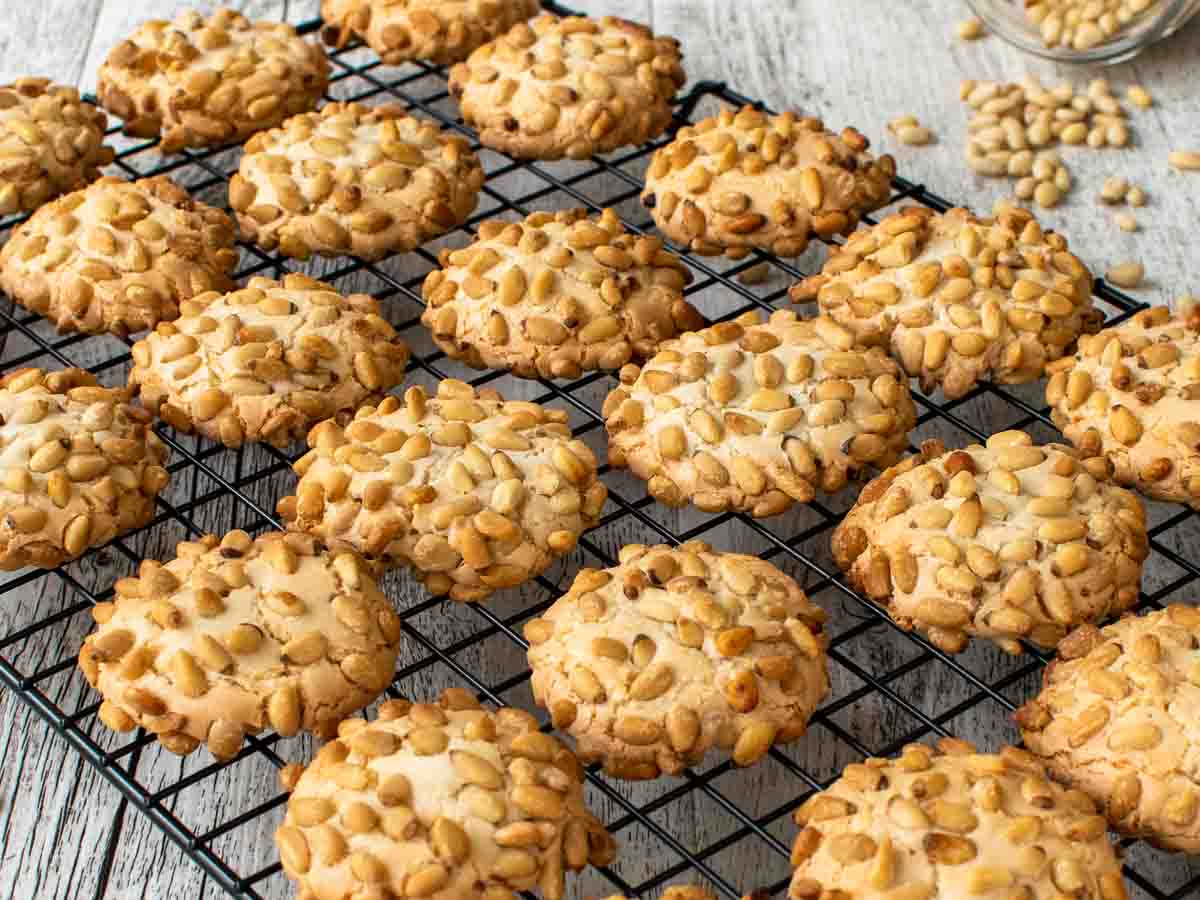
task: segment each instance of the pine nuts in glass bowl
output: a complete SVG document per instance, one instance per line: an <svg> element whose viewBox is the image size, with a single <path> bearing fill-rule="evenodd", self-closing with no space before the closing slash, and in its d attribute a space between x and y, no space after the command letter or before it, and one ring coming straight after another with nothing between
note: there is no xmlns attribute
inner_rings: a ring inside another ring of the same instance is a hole
<svg viewBox="0 0 1200 900"><path fill-rule="evenodd" d="M990 30L1012 45L1035 55L1061 62L1086 63L1115 63L1130 59L1151 44L1174 33L1200 10L1200 0L967 0L968 5Z"/></svg>

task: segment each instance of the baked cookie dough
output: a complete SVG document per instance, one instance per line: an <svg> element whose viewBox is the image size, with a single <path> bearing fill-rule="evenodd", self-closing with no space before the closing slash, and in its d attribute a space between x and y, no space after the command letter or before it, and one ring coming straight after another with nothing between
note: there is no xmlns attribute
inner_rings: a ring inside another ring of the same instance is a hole
<svg viewBox="0 0 1200 900"><path fill-rule="evenodd" d="M1078 352L1055 365L1045 393L1053 421L1085 456L1103 456L1112 464L1115 480L1151 498L1182 503L1200 509L1200 306L1186 302L1176 313L1163 306L1143 310L1124 323L1080 339Z"/></svg>
<svg viewBox="0 0 1200 900"><path fill-rule="evenodd" d="M826 131L822 121L788 112L772 116L748 106L738 110L726 107L718 115L680 129L674 140L654 153L640 201L651 211L658 228L674 243L698 254L740 257L756 247L787 258L802 253L813 235L823 238L852 232L862 215L883 205L889 197L896 164L889 154L876 158L865 152L870 144L855 128L845 128L838 136Z"/></svg>
<svg viewBox="0 0 1200 900"><path fill-rule="evenodd" d="M672 98L685 81L679 44L674 38L655 36L647 27L609 15L600 19L546 15L516 25L504 35L474 51L467 61L451 68L448 89L459 102L464 120L478 131L481 144L517 158L552 160L563 158L580 159L647 142L664 132L672 119Z"/></svg>
<svg viewBox="0 0 1200 900"><path fill-rule="evenodd" d="M1042 378L1048 364L1073 351L1080 335L1098 330L1102 316L1092 305L1092 276L1057 233L1044 231L1029 211L1013 207L995 218L979 219L963 208L938 214L929 209L909 207L854 235L826 263L822 272L793 286L790 297L798 303L816 299L821 311L852 331L859 345L884 347L929 394L940 385L948 399L959 399L985 378L999 384L1024 383Z"/></svg>
<svg viewBox="0 0 1200 900"><path fill-rule="evenodd" d="M606 570L582 569L567 594L525 626L534 700L551 713L554 728L572 734L583 763L601 762L608 774L629 779L653 779L664 773L678 775L716 746L728 751L740 767L760 760L774 744L793 741L804 734L810 716L829 691L822 609L811 603L796 582L769 563L754 556L716 552L698 540L678 547L627 545L620 552L620 565Z"/></svg>
<svg viewBox="0 0 1200 900"><path fill-rule="evenodd" d="M112 333L123 336L178 317L180 303L209 290L232 290L230 274L240 258L234 245L236 226L222 211L195 200L166 176L159 176L131 182L107 176L80 190L44 205L14 232L0 251L0 289L21 305L53 321L60 332Z"/></svg>
<svg viewBox="0 0 1200 900"><path fill-rule="evenodd" d="M218 760L236 756L246 736L270 727L285 737L304 731L330 738L342 718L370 704L392 680L401 634L400 620L358 557L348 552L330 553L310 536L272 532L254 539L237 529L219 540L214 534L178 544L176 558L165 564L144 560L137 576L118 580L115 601L97 604L93 611L98 626L82 646L78 664L92 686L104 696L98 718L117 732L144 726L172 753L188 754L204 743Z"/></svg>
<svg viewBox="0 0 1200 900"><path fill-rule="evenodd" d="M0 216L33 211L49 199L81 188L99 177L99 170L114 160L114 150L104 142L107 116L91 103L82 102L76 88L51 83L48 79L27 77L0 87Z"/></svg>
<svg viewBox="0 0 1200 900"><path fill-rule="evenodd" d="M794 815L802 830L793 843L791 860L796 869L788 893L790 900L849 897L859 900L960 900L971 897L999 900L1066 897L1093 900L1127 900L1120 862L1107 838L1104 820L1086 796L1048 781L1040 764L1031 755L1007 746L998 754L979 753L965 741L947 738L938 741L938 750L919 744L907 745L897 759L872 758L849 766L830 788L809 798Z"/></svg>
<svg viewBox="0 0 1200 900"><path fill-rule="evenodd" d="M1200 854L1200 654L1200 609L1180 604L1141 616L1130 615L1105 628L1081 627L1059 646L1059 659L1047 666L1042 693L1016 712L1026 748L1043 759L1055 778L1089 794L1106 813L1113 828L1126 835L1142 838L1164 849Z"/></svg>
<svg viewBox="0 0 1200 900"><path fill-rule="evenodd" d="M476 48L506 32L510 27L537 14L541 8L538 0L323 0L320 13L325 24L321 37L328 45L342 48L354 37L360 37L377 53L385 64L396 65L417 59L444 65L462 61Z"/></svg>
<svg viewBox="0 0 1200 900"><path fill-rule="evenodd" d="M691 280L691 271L656 238L628 233L613 211L605 210L597 220L581 208L554 213L537 211L518 224L495 219L480 223L478 241L465 249L441 251L442 269L429 273L422 288L427 307L422 318L441 350L475 368L508 369L523 377L577 378L586 370L618 370L632 360L643 361L653 356L662 341L704 326L704 319L683 296L682 290Z"/></svg>
<svg viewBox="0 0 1200 900"><path fill-rule="evenodd" d="M172 20L154 19L143 22L130 37L114 47L98 72L97 96L103 106L124 121L125 133L140 137L160 136L159 149L163 152L240 142L257 131L272 127L289 116L314 108L328 85L329 63L320 47L301 38L292 25L273 21L252 22L229 8L219 8L208 18L194 10L183 10Z"/></svg>
<svg viewBox="0 0 1200 900"><path fill-rule="evenodd" d="M380 567L410 565L431 593L462 601L482 601L496 590L519 585L542 573L556 558L573 550L581 533L596 525L607 497L592 451L584 442L572 438L565 411L546 408L532 402L504 401L494 390L476 390L462 381L443 379L434 398L420 386L410 387L402 398L388 396L377 406L363 406L345 428L331 420L316 426L309 434L310 451L293 466L300 479L296 496L280 500L279 513L293 529L310 532L334 547L353 548Z"/></svg>
<svg viewBox="0 0 1200 900"><path fill-rule="evenodd" d="M128 405L130 391L100 387L92 374L77 368L51 372L26 367L0 377L0 570L13 570L28 566L50 569L151 520L157 494L167 485L166 448L147 425L151 418L144 410Z"/></svg>
<svg viewBox="0 0 1200 900"><path fill-rule="evenodd" d="M390 699L381 705L377 720L350 719L340 724L338 739L325 746L295 784L284 821L275 836L285 872L298 883L301 898L419 897L434 900L517 900L518 891L538 890L546 900L562 900L567 872L610 863L616 855L616 842L585 806L580 766L571 752L555 737L540 732L535 717L520 709L484 710L468 691L450 688L431 704Z"/></svg>
<svg viewBox="0 0 1200 900"><path fill-rule="evenodd" d="M850 332L826 318L799 320L792 311L778 310L765 321L755 311L665 343L644 367L627 366L620 372L621 386L611 392L603 406L609 438L609 462L615 467L627 467L647 482L649 493L661 502L676 507L690 502L706 512L740 511L759 517L780 514L794 503L811 501L817 489L834 493L870 466L885 467L896 461L907 445L907 434L915 424L916 410L898 366L879 349L853 349Z"/></svg>
<svg viewBox="0 0 1200 900"><path fill-rule="evenodd" d="M262 247L295 258L345 255L376 261L391 252L410 250L462 223L475 208L484 178L482 167L464 138L443 133L436 125L407 115L401 107L392 105L370 108L354 103L330 103L318 111L291 117L279 128L256 134L248 141L238 171L230 180L229 199L244 236Z"/></svg>
<svg viewBox="0 0 1200 900"><path fill-rule="evenodd" d="M923 631L934 645L948 653L962 652L971 637L987 637L1008 653L1021 653L1020 639L1052 649L1077 625L1096 622L1131 608L1137 600L1142 564L1148 553L1145 512L1134 494L1112 484L1104 460L1083 460L1072 448L1056 444L1033 446L1031 437L1022 431L1004 431L989 437L987 443L948 452L939 440L925 441L920 453L893 466L869 484L832 536L833 555L853 586L881 604L903 628Z"/></svg>

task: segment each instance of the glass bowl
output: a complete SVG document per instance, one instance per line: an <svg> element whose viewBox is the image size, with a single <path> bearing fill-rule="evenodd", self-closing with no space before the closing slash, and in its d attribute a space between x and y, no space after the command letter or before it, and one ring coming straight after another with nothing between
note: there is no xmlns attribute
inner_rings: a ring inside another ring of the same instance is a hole
<svg viewBox="0 0 1200 900"><path fill-rule="evenodd" d="M1111 37L1086 49L1063 46L1048 47L1044 41L1040 26L1026 15L1026 0L967 0L968 5L990 30L1009 43L1031 54L1061 62L1082 63L1115 63L1129 59L1151 44L1174 33L1200 10L1200 0L1155 0L1147 10L1136 17Z"/></svg>

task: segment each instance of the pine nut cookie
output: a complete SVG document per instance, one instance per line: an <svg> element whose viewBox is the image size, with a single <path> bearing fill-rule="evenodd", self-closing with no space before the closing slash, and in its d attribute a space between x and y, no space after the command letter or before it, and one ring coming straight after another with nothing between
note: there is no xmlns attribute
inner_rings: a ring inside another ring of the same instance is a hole
<svg viewBox="0 0 1200 900"><path fill-rule="evenodd" d="M0 216L33 211L53 197L82 188L99 177L99 170L114 160L114 150L104 142L107 116L95 106L82 101L76 88L51 83L48 79L27 77L0 87Z"/></svg>
<svg viewBox="0 0 1200 900"><path fill-rule="evenodd" d="M230 291L234 284L229 275L238 263L238 253L234 246L236 226L223 212L193 199L169 178L158 176L131 182L107 176L80 190L44 205L13 233L0 251L0 288L19 304L53 321L60 332L112 333L123 336L178 317L180 303L208 290Z"/></svg>
<svg viewBox="0 0 1200 900"><path fill-rule="evenodd" d="M964 650L970 637L987 637L1008 653L1021 654L1020 638L1053 649L1071 628L1129 610L1137 600L1142 564L1149 551L1144 510L1134 494L1112 484L1103 459L1083 460L1072 448L1054 443L1035 447L1028 433L1008 430L991 436L986 443L948 452L938 440L925 441L920 453L895 465L869 484L832 536L833 556L856 588L884 606L901 627L923 631L934 645L951 654Z"/></svg>
<svg viewBox="0 0 1200 900"><path fill-rule="evenodd" d="M969 896L995 900L1021 898L1086 898L1090 900L1127 900L1120 862L1106 834L1105 822L1086 795L1054 785L1034 756L1009 746L994 754L980 753L965 741L943 737L935 748L910 743L896 759L871 758L848 766L831 788L810 797L795 813L795 821L802 828L793 845L791 861L796 868L788 893L789 900L816 900L821 897L852 897L856 900L960 900Z"/></svg>
<svg viewBox="0 0 1200 900"><path fill-rule="evenodd" d="M630 145L642 144L662 134L671 122L673 96L685 81L678 40L654 35L647 27L609 15L599 19L546 15L516 25L505 34L478 49L450 70L449 91L459 101L464 121L478 131L481 144L520 159L584 159Z"/></svg>
<svg viewBox="0 0 1200 900"><path fill-rule="evenodd" d="M1042 692L1015 713L1026 747L1044 760L1055 779L1088 793L1105 812L1114 830L1147 840L1164 849L1200 854L1200 722L1195 711L1200 673L1200 610L1180 604L1144 615L1130 615L1102 629L1088 625L1076 630L1059 647L1058 659L1047 667Z"/></svg>
<svg viewBox="0 0 1200 900"><path fill-rule="evenodd" d="M256 134L248 141L238 171L230 181L229 199L244 235L264 248L297 258L345 255L377 261L390 252L410 250L462 223L475 208L484 178L483 169L464 138L443 133L436 125L407 115L401 107L392 105L370 108L354 103L332 103L319 111L291 117L280 128Z"/></svg>
<svg viewBox="0 0 1200 900"><path fill-rule="evenodd" d="M878 349L853 349L850 333L827 318L800 320L792 311L778 310L764 322L755 311L665 343L645 367L627 366L620 373L621 386L612 391L602 406L609 437L609 462L615 467L627 467L647 482L650 495L671 507L691 503L707 512L740 511L759 517L780 514L794 503L811 501L817 489L834 493L871 466L885 467L899 459L916 419L915 407L898 366Z"/></svg>
<svg viewBox="0 0 1200 900"><path fill-rule="evenodd" d="M397 65L414 60L423 60L441 65L460 62L481 45L498 37L514 25L537 14L541 7L538 0L322 0L321 13L325 26L321 35L326 44L342 49L354 36L363 39L387 65Z"/></svg>
<svg viewBox="0 0 1200 900"><path fill-rule="evenodd" d="M28 566L51 569L150 521L154 512L155 498L168 482L166 447L147 425L151 417L141 408L128 405L130 391L100 387L92 374L76 367L51 373L33 367L8 372L0 382L0 570L13 570Z"/></svg>
<svg viewBox="0 0 1200 900"><path fill-rule="evenodd" d="M1113 466L1115 480L1153 499L1184 503L1200 510L1200 306L1188 302L1175 312L1163 306L1141 311L1126 322L1080 340L1077 353L1056 363L1045 393L1053 421L1085 456L1104 456Z"/></svg>
<svg viewBox="0 0 1200 900"><path fill-rule="evenodd" d="M435 900L517 900L517 891L538 890L546 900L562 900L567 872L610 863L616 855L616 842L584 804L582 771L574 755L557 738L540 732L535 717L517 708L484 709L468 691L449 688L432 704L390 700L381 705L377 720L349 719L340 725L338 739L323 748L295 785L284 822L275 835L285 872L299 884L299 898L420 897Z"/></svg>
<svg viewBox="0 0 1200 900"><path fill-rule="evenodd" d="M581 533L596 525L607 496L590 447L572 437L565 412L527 402L505 401L493 390L475 390L463 382L447 378L439 383L436 397L429 397L422 386L409 387L402 399L390 395L377 406L363 406L345 428L328 420L309 433L310 451L293 466L300 478L296 496L280 500L279 513L293 529L311 532L335 547L352 547L380 567L409 564L432 594L460 601L481 601L498 589L516 586L541 574L557 557L572 551Z"/></svg>
<svg viewBox="0 0 1200 900"><path fill-rule="evenodd" d="M761 759L774 744L794 741L804 734L809 717L830 690L822 628L826 617L791 578L757 557L715 551L698 540L678 547L627 545L620 552L620 566L580 571L568 593L525 627L534 701L550 711L554 727L574 736L583 763L601 762L608 774L627 779L653 779L664 773L678 776L686 766L698 764L714 745L729 752L737 766L747 766Z"/></svg>
<svg viewBox="0 0 1200 900"><path fill-rule="evenodd" d="M254 276L246 287L225 295L210 291L183 303L181 318L164 324L132 347L134 365L128 380L140 389L142 401L173 428L186 433L196 432L231 447L262 441L281 448L303 438L311 427L330 417L346 424L361 405L380 403L386 391L402 382L409 357L409 348L380 314L377 302L367 294L340 296L332 286L298 273L288 273L281 282Z"/></svg>
<svg viewBox="0 0 1200 900"><path fill-rule="evenodd" d="M787 258L803 253L813 235L823 238L852 231L862 215L886 203L896 165L890 154L875 158L866 152L870 142L852 127L836 135L826 130L822 121L788 112L772 116L747 105L739 110L724 108L718 115L680 129L674 140L654 153L640 200L665 236L678 245L698 254L740 257L756 247Z"/></svg>
<svg viewBox="0 0 1200 900"><path fill-rule="evenodd" d="M97 629L84 641L78 664L92 686L104 696L98 717L109 727L121 732L140 726L155 734L165 749L177 754L188 754L204 743L218 760L236 756L246 736L270 727L285 737L304 731L330 738L342 718L370 704L392 679L401 635L400 620L360 559L350 552L329 552L310 536L272 532L254 539L241 530L178 543L176 558L166 563L144 560L137 576L118 580L115 600L94 607Z"/></svg>
<svg viewBox="0 0 1200 900"><path fill-rule="evenodd" d="M577 378L585 371L618 369L635 358L641 362L653 356L662 341L704 326L704 319L685 299L681 290L692 280L690 270L675 256L664 250L660 239L630 234L610 209L594 220L583 208L557 212L535 212L520 223L492 219L480 224L478 241L465 249L441 251L441 269L429 273L422 288L427 307L422 318L441 350L475 368L508 369L523 377Z"/></svg>
<svg viewBox="0 0 1200 900"><path fill-rule="evenodd" d="M792 287L791 299L798 303L816 299L822 312L852 331L859 345L884 347L928 393L940 386L949 400L964 396L985 378L1000 384L1024 383L1042 378L1048 364L1073 351L1079 335L1098 330L1102 316L1092 305L1092 276L1059 234L1044 231L1028 210L1012 208L995 218L981 219L961 208L940 215L928 209L909 207L854 235L826 263L822 272Z"/></svg>
<svg viewBox="0 0 1200 900"><path fill-rule="evenodd" d="M320 47L301 38L292 25L273 21L252 22L230 8L219 8L208 18L193 10L183 10L172 20L154 19L142 23L130 37L114 47L99 70L97 92L101 105L123 120L125 133L139 137L160 136L159 150L164 153L243 141L254 132L275 126L289 116L314 108L327 88L330 64Z"/></svg>

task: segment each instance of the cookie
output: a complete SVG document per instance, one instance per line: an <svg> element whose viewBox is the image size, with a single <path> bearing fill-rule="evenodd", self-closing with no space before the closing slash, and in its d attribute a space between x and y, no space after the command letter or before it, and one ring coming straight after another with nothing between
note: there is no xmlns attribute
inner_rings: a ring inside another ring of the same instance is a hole
<svg viewBox="0 0 1200 900"><path fill-rule="evenodd" d="M598 19L545 15L516 25L504 35L474 51L466 61L450 69L449 90L459 102L464 121L477 130L482 144L516 158L553 160L565 157L576 160L647 142L664 132L672 120L672 97L685 81L678 40L656 36L646 27L611 15Z"/></svg>
<svg viewBox="0 0 1200 900"><path fill-rule="evenodd" d="M925 441L920 452L889 469L868 485L832 536L833 555L853 586L882 605L903 628L923 631L934 645L950 654L964 650L970 637L990 638L1008 653L1022 653L1020 639L1053 649L1073 627L1126 611L1136 603L1142 564L1148 553L1145 512L1134 494L1112 484L1103 459L1083 460L1071 447L1055 444L1033 446L1031 436L1018 430L993 434L986 443L948 452L939 440Z"/></svg>
<svg viewBox="0 0 1200 900"><path fill-rule="evenodd" d="M826 616L785 573L757 557L715 551L698 540L678 547L627 545L621 551L618 567L580 570L567 594L525 625L534 701L550 711L554 728L572 734L583 763L601 762L606 772L620 778L651 779L663 774L680 775L687 766L698 764L714 745L730 753L735 764L746 767L762 758L774 744L794 741L804 734L809 717L830 690L822 628Z"/></svg>
<svg viewBox="0 0 1200 900"><path fill-rule="evenodd" d="M299 778L289 800L285 819L275 836L285 872L299 884L299 898L419 897L434 900L516 900L518 891L538 890L546 900L562 900L566 872L611 863L617 850L613 839L585 805L581 769L573 754L554 737L540 732L535 717L514 707L487 711L464 689L449 689L433 704L393 700L382 703L377 720L349 719L340 726L338 739L325 746Z"/></svg>
<svg viewBox="0 0 1200 900"><path fill-rule="evenodd" d="M322 422L309 433L310 451L293 466L300 478L296 496L280 500L279 512L292 528L313 533L333 546L353 548L381 567L409 564L431 593L462 601L481 601L498 589L516 586L542 573L556 558L573 550L581 533L597 524L607 496L591 449L571 436L566 412L528 402L504 401L494 390L475 390L463 382L444 378L433 398L420 386L408 388L403 399L390 395L377 406L363 406L344 428L334 421Z"/></svg>
<svg viewBox="0 0 1200 900"><path fill-rule="evenodd" d="M922 391L929 393L940 386L949 400L965 396L981 379L1004 385L1024 383L1042 378L1048 364L1073 351L1079 336L1098 330L1102 316L1092 305L1092 276L1057 233L1044 231L1029 211L1012 207L996 218L981 219L962 208L939 214L925 207L909 207L856 234L827 261L822 272L795 285L790 292L795 303L817 300L821 311L849 329L861 346L880 346L898 360L909 375L919 378Z"/></svg>
<svg viewBox="0 0 1200 900"><path fill-rule="evenodd" d="M371 703L392 679L401 635L401 621L358 557L349 552L331 553L309 536L271 532L254 539L238 529L219 539L214 535L178 544L176 558L165 564L150 560L142 561L138 576L118 580L114 600L94 607L97 629L84 641L78 664L91 685L103 695L99 719L117 732L143 726L173 753L188 754L204 743L218 760L236 756L245 738L269 727L285 737L304 731L331 738L339 720Z"/></svg>
<svg viewBox="0 0 1200 900"><path fill-rule="evenodd" d="M114 160L114 150L104 143L107 116L92 104L82 102L76 88L51 83L48 79L27 77L0 87L0 215L34 211L46 201L65 193L79 189L99 177L99 170Z"/></svg>
<svg viewBox="0 0 1200 900"><path fill-rule="evenodd" d="M680 129L672 142L654 152L641 200L664 235L678 245L701 255L744 256L754 247L788 258L803 253L813 235L825 239L852 231L862 215L883 205L888 200L896 163L890 155L875 158L866 152L870 142L855 129L846 127L838 136L826 131L822 121L788 112L771 116L747 105L738 111L727 107L717 115Z"/></svg>
<svg viewBox="0 0 1200 900"><path fill-rule="evenodd" d="M1200 306L1188 302L1174 312L1163 306L1144 310L1119 325L1080 339L1078 352L1055 365L1045 393L1053 421L1085 456L1104 456L1113 467L1115 479L1153 499L1184 503L1200 510Z"/></svg>
<svg viewBox="0 0 1200 900"><path fill-rule="evenodd" d="M667 342L644 367L626 366L620 373L621 386L612 391L602 405L609 437L609 464L629 468L648 483L649 493L662 503L676 507L690 502L706 512L740 511L759 517L780 514L794 503L811 501L817 489L834 493L870 466L888 466L901 456L916 418L915 408L898 366L878 349L854 350L849 332L827 319L799 320L793 312L779 310L764 322L755 311Z"/></svg>
<svg viewBox="0 0 1200 900"><path fill-rule="evenodd" d="M464 222L475 208L484 177L482 167L464 138L443 133L435 124L408 116L400 106L365 107L355 103L334 103L287 120L282 127L254 135L247 143L238 171L230 180L229 199L245 238L294 258L346 255L377 261L390 252L408 251Z"/></svg>
<svg viewBox="0 0 1200 900"><path fill-rule="evenodd" d="M346 424L362 404L379 404L385 392L402 382L409 357L408 347L381 315L376 300L365 294L341 297L332 286L298 273L288 273L281 282L254 276L245 288L224 295L211 291L184 302L180 319L164 324L132 347L134 365L128 380L140 389L142 401L179 432L195 432L234 448L249 442L265 442L281 448L303 438L311 427L330 417Z"/></svg>
<svg viewBox="0 0 1200 900"><path fill-rule="evenodd" d="M328 45L342 49L356 36L366 42L387 65L397 65L417 59L443 65L462 61L475 49L501 35L514 25L536 15L541 9L539 0L322 0L321 13L325 25L321 36Z"/></svg>
<svg viewBox="0 0 1200 900"><path fill-rule="evenodd" d="M1123 834L1144 839L1164 849L1200 854L1200 717L1196 716L1200 705L1200 610L1193 606L1177 605L1141 616L1128 616L1105 628L1081 627L1059 646L1059 658L1046 669L1043 691L1015 713L1026 748L1042 758L1055 778L1087 793L1107 815L1112 827Z"/></svg>
<svg viewBox="0 0 1200 900"><path fill-rule="evenodd" d="M682 290L691 280L691 271L656 238L629 233L610 209L594 220L583 208L554 213L537 211L520 223L491 219L480 224L478 241L465 249L441 251L442 269L431 272L424 282L425 311L421 318L444 353L475 368L508 369L523 377L578 378L586 371L619 369L634 358L640 362L652 357L662 341L704 326L704 319L683 296Z"/></svg>
<svg viewBox="0 0 1200 900"><path fill-rule="evenodd" d="M178 317L180 303L208 290L232 290L230 274L240 258L234 245L236 226L223 212L193 199L169 178L158 176L131 182L109 177L43 206L13 233L0 251L0 288L19 304L53 321L60 332L112 333L123 336Z"/></svg>
<svg viewBox="0 0 1200 900"><path fill-rule="evenodd" d="M143 409L128 405L129 390L100 387L93 375L77 367L54 372L24 367L0 377L0 570L13 570L28 566L51 569L150 521L154 513L155 498L168 482L166 447L148 427L150 417Z"/></svg>
<svg viewBox="0 0 1200 900"><path fill-rule="evenodd" d="M172 20L155 19L143 22L134 33L111 51L99 70L97 92L101 105L123 120L125 133L139 137L160 136L159 150L166 152L240 142L257 131L275 126L287 117L316 107L328 84L329 62L320 47L301 38L290 24L272 21L252 22L229 8L219 8L208 18L193 10L182 11Z"/></svg>
<svg viewBox="0 0 1200 900"><path fill-rule="evenodd" d="M794 814L802 829L792 847L792 862L796 869L787 896L793 900L846 897L862 900L957 900L973 896L993 900L1070 897L1091 900L1128 900L1119 859L1107 838L1104 820L1086 796L1051 783L1036 758L1009 746L997 754L980 753L965 741L943 738L937 749L910 743L896 759L873 758L848 766L829 789L811 796Z"/></svg>

